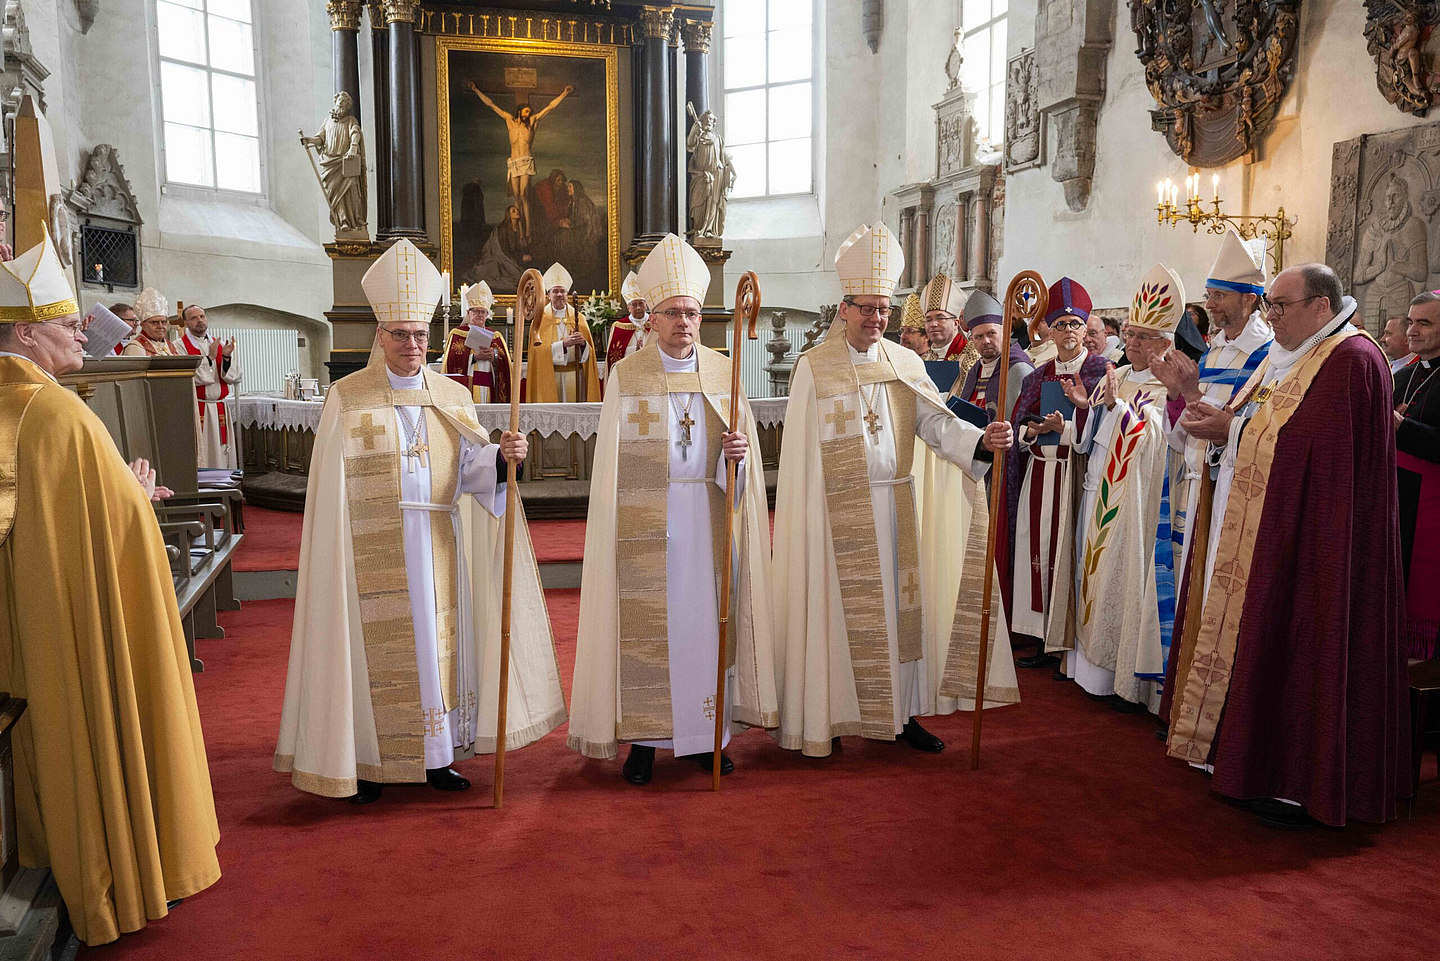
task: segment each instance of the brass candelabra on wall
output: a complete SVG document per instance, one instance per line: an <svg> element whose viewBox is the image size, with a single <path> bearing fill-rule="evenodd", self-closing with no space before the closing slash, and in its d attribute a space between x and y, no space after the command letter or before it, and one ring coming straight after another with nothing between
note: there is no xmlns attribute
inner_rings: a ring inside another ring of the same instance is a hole
<svg viewBox="0 0 1440 961"><path fill-rule="evenodd" d="M1262 237L1266 240L1276 273L1284 269L1284 244L1292 235L1293 221L1287 219L1283 205L1273 214L1231 214L1223 212L1219 188L1219 175L1212 175L1213 199L1207 203L1200 198L1200 177L1198 173L1187 176L1185 183L1186 195L1182 204L1179 194L1180 187L1168 178L1157 185L1157 223L1175 225L1188 222L1196 233L1203 227L1211 234L1222 234L1230 224L1244 240Z"/></svg>

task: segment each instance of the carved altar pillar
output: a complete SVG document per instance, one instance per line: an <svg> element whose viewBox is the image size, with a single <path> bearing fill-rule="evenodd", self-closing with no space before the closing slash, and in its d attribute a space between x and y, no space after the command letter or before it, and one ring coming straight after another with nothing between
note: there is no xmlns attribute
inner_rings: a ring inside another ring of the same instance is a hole
<svg viewBox="0 0 1440 961"><path fill-rule="evenodd" d="M343 91L349 93L354 107L354 115L358 122L361 118L358 50L361 4L360 0L330 0L326 5L332 31L332 63L334 90L336 94Z"/></svg>
<svg viewBox="0 0 1440 961"><path fill-rule="evenodd" d="M370 133L375 174L377 222L377 238L388 237L392 220L392 203L390 165L390 120L388 96L389 83L388 60L388 38L381 0L368 0L367 9L371 36L375 130Z"/></svg>
<svg viewBox="0 0 1440 961"><path fill-rule="evenodd" d="M637 188L635 221L636 239L654 242L668 232L678 232L678 212L674 173L677 145L675 135L675 57L670 42L674 27L673 9L646 5L640 12L642 42L638 65L640 98L635 111L637 142Z"/></svg>
<svg viewBox="0 0 1440 961"><path fill-rule="evenodd" d="M389 181L391 189L391 222L382 240L405 238L421 241L426 240L422 164L422 139L418 106L419 68L415 22L420 0L381 0L387 31L389 134Z"/></svg>

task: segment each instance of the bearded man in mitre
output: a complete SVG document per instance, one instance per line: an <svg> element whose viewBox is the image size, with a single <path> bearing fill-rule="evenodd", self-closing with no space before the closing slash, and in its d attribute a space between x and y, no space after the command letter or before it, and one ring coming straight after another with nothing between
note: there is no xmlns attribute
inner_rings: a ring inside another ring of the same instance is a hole
<svg viewBox="0 0 1440 961"><path fill-rule="evenodd" d="M730 359L699 344L700 313L711 274L698 252L672 233L655 246L640 268L637 283L651 310L653 341L614 367L602 407L586 536L568 747L592 758L615 758L619 741L632 745L621 775L637 786L650 782L657 747L710 769L717 709L725 711L725 743L736 724L773 729L778 722L769 596L769 527L763 474L748 451L756 426L747 400L741 395L741 428L728 432L731 379ZM717 708L719 569L731 562L736 573L726 649L728 668L724 702ZM728 560L717 556L728 519L726 460L736 463L734 554ZM728 755L722 759L722 774L734 769Z"/></svg>
<svg viewBox="0 0 1440 961"><path fill-rule="evenodd" d="M488 284L483 280L474 285L462 285L460 293L461 306L465 313L463 322L450 332L445 353L445 374L470 391L475 403L508 403L510 399L510 360L504 339L488 326L495 298Z"/></svg>
<svg viewBox="0 0 1440 961"><path fill-rule="evenodd" d="M478 432L468 391L424 365L430 325L444 288L440 273L407 239L388 249L365 274L361 284L380 323L369 365L332 385L322 411L311 460L290 659L275 767L304 791L363 804L378 800L384 783L424 782L445 791L465 790L470 782L449 767L451 762L494 750L497 726L501 591L506 462L521 463L527 452L524 435L506 432L497 446ZM550 629L523 513L516 521L512 638L505 743L511 749L527 745L564 721L565 713Z"/></svg>
<svg viewBox="0 0 1440 961"><path fill-rule="evenodd" d="M926 590L913 470L917 437L939 458L978 481L986 475L992 451L1010 447L1011 427L1001 420L982 430L960 420L944 406L915 353L884 340L892 294L905 261L899 243L885 225L861 226L842 244L834 260L844 294L837 314L843 329L802 355L793 375L780 468L775 531L773 594L782 682L780 745L813 756L828 756L834 738L847 734L905 743L919 751L940 752L945 744L919 724L918 717L936 713L937 687L949 637L935 637L933 605L954 610L955 595Z"/></svg>
<svg viewBox="0 0 1440 961"><path fill-rule="evenodd" d="M650 321L647 303L639 287L637 275L631 271L621 286L621 298L628 311L626 316L614 322L611 326L606 355L608 373L621 360L638 351L644 347L650 330Z"/></svg>
<svg viewBox="0 0 1440 961"><path fill-rule="evenodd" d="M1156 373L1173 352L1175 334L1185 313L1185 290L1178 276L1162 264L1146 273L1132 301L1123 337L1130 364L1107 372L1088 397L1077 400L1076 407L1090 412L1073 448L1086 457L1083 487L1074 540L1073 591L1055 591L1047 629L1047 652L1070 651L1065 670L1089 695L1118 697L1116 708L1157 711L1174 618L1175 588L1169 505L1171 470L1165 387ZM1180 455L1173 459L1179 475Z"/></svg>
<svg viewBox="0 0 1440 961"><path fill-rule="evenodd" d="M167 915L167 903L197 894L220 876L215 850L219 836L191 669L164 542L151 505L155 474L127 467L101 420L55 377L82 368L84 335L74 293L47 234L41 243L0 267L0 465L0 605L0 688L28 703L13 732L15 815L20 863L28 867L50 866L77 935L90 946L108 942Z"/></svg>
<svg viewBox="0 0 1440 961"><path fill-rule="evenodd" d="M599 402L601 397L594 341L587 321L567 299L574 281L568 271L558 262L543 274L543 284L548 301L530 339L527 380L529 385L527 399L531 403L564 403Z"/></svg>

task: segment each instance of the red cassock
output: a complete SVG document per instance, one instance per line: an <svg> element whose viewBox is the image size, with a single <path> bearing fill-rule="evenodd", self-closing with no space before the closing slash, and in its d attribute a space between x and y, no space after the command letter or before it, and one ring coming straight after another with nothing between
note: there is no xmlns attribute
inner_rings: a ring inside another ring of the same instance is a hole
<svg viewBox="0 0 1440 961"><path fill-rule="evenodd" d="M1405 605L1396 483L1396 450L1390 370L1378 348L1365 336L1352 336L1334 348L1276 439L1245 591L1229 688L1208 758L1214 766L1213 791L1236 799L1282 798L1301 803L1311 817L1335 827L1352 820L1382 822L1395 817L1397 800L1410 794ZM1180 643L1172 645L1162 716L1170 715ZM1186 617L1187 584L1180 589L1177 634ZM1193 558L1186 571L1204 568L1204 558ZM1224 589L1218 569L1209 590Z"/></svg>
<svg viewBox="0 0 1440 961"><path fill-rule="evenodd" d="M490 388L489 403L508 403L510 399L510 366L507 349L503 337L497 336L490 344L497 352L490 371L473 370L471 366L472 353L465 340L470 330L470 324L466 323L452 329L446 351L444 369L447 376L471 390L472 397L476 397L476 388Z"/></svg>
<svg viewBox="0 0 1440 961"><path fill-rule="evenodd" d="M626 318L612 324L606 353L607 371L626 356L627 348L639 332L639 328Z"/></svg>

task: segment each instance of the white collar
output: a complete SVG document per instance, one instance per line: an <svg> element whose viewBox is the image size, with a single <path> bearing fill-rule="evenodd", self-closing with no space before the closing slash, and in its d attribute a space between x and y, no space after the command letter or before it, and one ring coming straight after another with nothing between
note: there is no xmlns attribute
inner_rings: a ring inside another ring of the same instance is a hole
<svg viewBox="0 0 1440 961"><path fill-rule="evenodd" d="M6 351L0 351L0 357L13 357L27 362L34 366L43 374L53 381L58 382L54 376L47 371L31 358L22 354Z"/></svg>
<svg viewBox="0 0 1440 961"><path fill-rule="evenodd" d="M698 350L693 346L690 356L682 359L678 359L671 356L662 349L660 352L664 369L668 372L686 372L698 370Z"/></svg>
<svg viewBox="0 0 1440 961"><path fill-rule="evenodd" d="M866 351L862 352L855 349L847 340L846 345L849 352L852 364L858 364L873 363L879 360L879 343L871 345Z"/></svg>
<svg viewBox="0 0 1440 961"><path fill-rule="evenodd" d="M1078 372L1089 355L1088 351L1082 347L1078 355L1070 361L1061 361L1057 354L1054 360L1056 372L1064 374L1073 374Z"/></svg>
<svg viewBox="0 0 1440 961"><path fill-rule="evenodd" d="M1230 346L1247 355L1274 339L1273 328L1266 322L1259 311L1253 312L1238 336L1231 341L1223 330L1217 332L1210 341L1210 347Z"/></svg>
<svg viewBox="0 0 1440 961"><path fill-rule="evenodd" d="M415 375L409 377L396 374L387 365L385 369L392 390L412 390L423 389L424 383L424 372L423 368Z"/></svg>
<svg viewBox="0 0 1440 961"><path fill-rule="evenodd" d="M1350 317L1355 313L1358 305L1354 298L1347 295L1342 300L1342 309L1332 320L1306 339L1292 351L1284 349L1277 341L1271 345L1268 358L1273 371L1278 374L1285 374L1322 341L1343 328L1349 326Z"/></svg>

